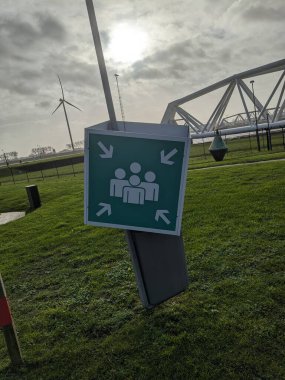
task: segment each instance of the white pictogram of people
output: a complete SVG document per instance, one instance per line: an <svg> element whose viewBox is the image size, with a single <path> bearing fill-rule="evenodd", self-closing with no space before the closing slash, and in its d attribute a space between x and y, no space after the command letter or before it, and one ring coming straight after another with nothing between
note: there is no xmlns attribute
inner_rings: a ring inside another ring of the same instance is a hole
<svg viewBox="0 0 285 380"><path fill-rule="evenodd" d="M141 172L141 166L138 162L133 162L130 166L130 170L132 174L129 179L126 179L126 171L121 168L117 168L114 173L116 178L110 180L110 196L122 198L124 203L143 205L146 201L158 201L159 195L159 185L154 182L156 178L155 173L151 171L147 171L144 175L144 180L143 182L138 174Z"/></svg>

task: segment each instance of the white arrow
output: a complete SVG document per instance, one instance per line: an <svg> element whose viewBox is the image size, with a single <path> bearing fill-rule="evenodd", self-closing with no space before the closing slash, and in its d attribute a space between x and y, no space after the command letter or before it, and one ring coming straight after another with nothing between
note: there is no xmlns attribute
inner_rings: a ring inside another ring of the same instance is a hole
<svg viewBox="0 0 285 380"><path fill-rule="evenodd" d="M161 163L164 164L169 165L173 165L174 163L174 161L170 161L169 159L175 155L178 151L175 147L174 149L167 154L166 155L163 149L160 153L161 159Z"/></svg>
<svg viewBox="0 0 285 380"><path fill-rule="evenodd" d="M98 144L100 148L101 148L104 153L99 155L102 158L112 158L113 154L113 147L114 146L110 145L109 149L105 147L105 145L100 141L99 140Z"/></svg>
<svg viewBox="0 0 285 380"><path fill-rule="evenodd" d="M96 214L98 217L102 215L103 213L108 212L108 216L112 215L111 214L111 205L109 204L103 203L99 203L99 206L103 206L102 207Z"/></svg>
<svg viewBox="0 0 285 380"><path fill-rule="evenodd" d="M158 210L156 211L155 220L158 221L160 217L166 224L170 224L170 220L167 218L165 214L167 214L170 212L167 210Z"/></svg>

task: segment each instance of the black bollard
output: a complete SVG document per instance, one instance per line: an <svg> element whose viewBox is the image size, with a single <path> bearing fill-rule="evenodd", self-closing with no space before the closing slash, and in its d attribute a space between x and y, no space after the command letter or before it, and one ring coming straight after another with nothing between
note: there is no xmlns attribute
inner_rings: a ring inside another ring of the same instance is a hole
<svg viewBox="0 0 285 380"><path fill-rule="evenodd" d="M39 194L37 185L28 185L30 186L26 186L26 189L30 205L30 209L34 210L35 209L40 207L41 205L40 195Z"/></svg>

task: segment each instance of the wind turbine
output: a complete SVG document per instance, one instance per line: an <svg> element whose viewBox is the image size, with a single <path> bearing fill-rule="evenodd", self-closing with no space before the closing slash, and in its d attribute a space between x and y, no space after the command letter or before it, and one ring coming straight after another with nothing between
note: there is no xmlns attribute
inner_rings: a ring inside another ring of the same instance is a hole
<svg viewBox="0 0 285 380"><path fill-rule="evenodd" d="M81 111L82 111L81 109L76 106L65 100L64 95L63 87L60 78L57 74L61 88L62 94L62 98L59 99L59 103L60 102L56 109L52 112L53 115L62 104L64 111L67 125L70 138L71 144L73 150L74 152L74 145L71 133L69 122L65 106L65 102L66 103L71 106Z"/></svg>

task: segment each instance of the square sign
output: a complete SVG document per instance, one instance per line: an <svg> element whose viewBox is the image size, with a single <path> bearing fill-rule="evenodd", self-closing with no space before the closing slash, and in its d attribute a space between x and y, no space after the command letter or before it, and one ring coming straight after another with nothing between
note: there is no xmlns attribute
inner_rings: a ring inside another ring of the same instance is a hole
<svg viewBox="0 0 285 380"><path fill-rule="evenodd" d="M85 223L93 225L176 235L180 234L184 195L189 153L189 143L188 128L179 126L135 123L118 123L119 131L107 130L107 122L97 126L86 129L85 148Z"/></svg>

